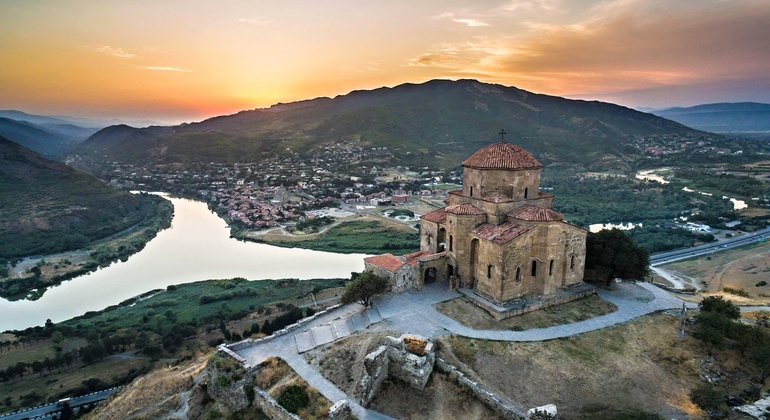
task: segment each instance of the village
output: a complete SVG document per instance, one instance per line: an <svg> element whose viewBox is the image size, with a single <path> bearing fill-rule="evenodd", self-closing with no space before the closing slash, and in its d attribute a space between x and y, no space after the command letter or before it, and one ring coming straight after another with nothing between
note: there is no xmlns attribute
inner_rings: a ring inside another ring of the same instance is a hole
<svg viewBox="0 0 770 420"><path fill-rule="evenodd" d="M397 154L386 147L373 147L365 145L359 136L326 146L319 146L304 155L288 149L283 154L252 162L233 163L157 164L148 168L117 162L109 162L102 176L111 186L132 190L164 191L186 197L206 201L210 208L236 228L252 231L258 231L296 224L320 216L341 216L364 212L371 213L373 209L410 204L424 204L440 207L448 191L458 188L463 180L459 168L444 171L432 166L415 167L389 166ZM636 141L633 147L652 158L679 153L687 149L697 148L705 153L722 154L741 154L740 150L724 150L712 147L709 135L694 137L649 136ZM330 214L322 209L342 208L339 212ZM699 231L708 231L706 226L698 226Z"/></svg>

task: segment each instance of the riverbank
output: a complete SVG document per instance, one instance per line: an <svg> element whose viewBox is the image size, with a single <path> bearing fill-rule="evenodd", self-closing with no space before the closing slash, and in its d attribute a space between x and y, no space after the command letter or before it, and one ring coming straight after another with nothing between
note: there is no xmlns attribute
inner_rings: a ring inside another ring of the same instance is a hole
<svg viewBox="0 0 770 420"><path fill-rule="evenodd" d="M154 195L150 197L154 201L143 220L135 225L120 232L94 242L86 248L49 255L26 257L14 265L7 267L7 277L0 279L0 297L13 301L22 299L37 300L51 287L58 285L65 281L81 276L107 266L117 261L126 261L130 256L139 252L161 231L170 227L174 212L174 207L170 201L160 196Z"/></svg>

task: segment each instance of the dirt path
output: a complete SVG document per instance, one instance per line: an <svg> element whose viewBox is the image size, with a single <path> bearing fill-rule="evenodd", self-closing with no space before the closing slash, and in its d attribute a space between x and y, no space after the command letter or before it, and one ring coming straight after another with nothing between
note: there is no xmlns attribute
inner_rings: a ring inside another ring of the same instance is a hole
<svg viewBox="0 0 770 420"><path fill-rule="evenodd" d="M689 287L693 287L697 291L701 289L693 279L682 274L677 272L667 270L657 266L650 266L651 270L657 274L670 282L674 284L674 288L683 290Z"/></svg>

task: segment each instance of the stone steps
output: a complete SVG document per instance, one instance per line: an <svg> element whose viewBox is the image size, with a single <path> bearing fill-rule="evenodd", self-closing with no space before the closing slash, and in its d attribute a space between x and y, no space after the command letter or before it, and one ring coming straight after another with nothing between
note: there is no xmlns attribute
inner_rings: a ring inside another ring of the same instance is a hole
<svg viewBox="0 0 770 420"><path fill-rule="evenodd" d="M322 345L327 344L350 335L354 333L365 329L370 325L380 322L384 319L375 306L360 312L355 313L343 318L336 319L329 323L313 327L295 335L295 342L299 353L303 353Z"/></svg>

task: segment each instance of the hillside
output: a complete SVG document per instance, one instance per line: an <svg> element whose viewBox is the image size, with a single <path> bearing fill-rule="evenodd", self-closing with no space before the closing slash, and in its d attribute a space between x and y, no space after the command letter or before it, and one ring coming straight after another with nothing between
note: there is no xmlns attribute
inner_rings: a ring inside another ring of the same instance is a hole
<svg viewBox="0 0 770 420"><path fill-rule="evenodd" d="M0 135L18 144L36 152L52 158L62 158L72 146L83 141L97 130L84 128L66 124L41 125L33 123L0 117Z"/></svg>
<svg viewBox="0 0 770 420"><path fill-rule="evenodd" d="M143 220L155 201L152 197L140 196L114 190L91 176L61 163L50 160L7 139L0 137L0 239L0 258L10 258L79 248L94 240L119 232Z"/></svg>
<svg viewBox="0 0 770 420"><path fill-rule="evenodd" d="M684 108L672 108L653 112L654 114L700 130L721 133L751 133L764 132L766 136L770 136L770 104L745 102L743 103L716 103Z"/></svg>
<svg viewBox="0 0 770 420"><path fill-rule="evenodd" d="M97 165L104 160L114 160L135 164L202 162L243 162L287 152L318 156L325 145L341 142L353 142L364 147L386 147L393 154L391 163L405 165L418 164L451 167L482 146L498 138L498 132L504 127L510 139L534 154L544 163L565 162L589 164L598 161L620 164L637 152L630 146L636 137L653 135L697 136L703 133L662 118L608 103L580 101L532 93L512 87L482 83L472 80L435 80L420 84L403 84L395 87L353 92L333 98L319 98L212 118L199 123L137 129L126 126L107 127L89 138L77 151L84 165Z"/></svg>

